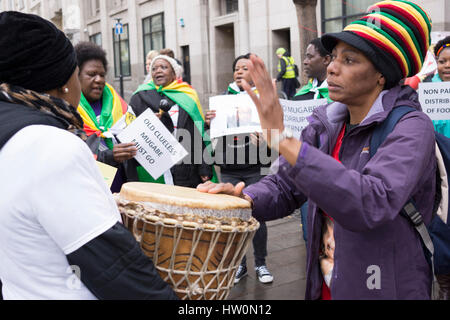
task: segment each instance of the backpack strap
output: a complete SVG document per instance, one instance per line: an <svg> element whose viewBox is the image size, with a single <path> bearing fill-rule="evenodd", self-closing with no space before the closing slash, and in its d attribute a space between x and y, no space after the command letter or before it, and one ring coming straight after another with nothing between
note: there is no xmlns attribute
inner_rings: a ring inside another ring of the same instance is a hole
<svg viewBox="0 0 450 320"><path fill-rule="evenodd" d="M383 123L382 123L376 127L372 135L370 143L370 159L374 156L379 147L393 130L402 117L411 112L415 111L414 108L407 106L401 106L393 109ZM402 209L401 214L411 222L421 238L424 245L431 255L431 265L433 274L434 276L434 246L428 231L423 221L422 215L418 210L412 199L410 199Z"/></svg>
<svg viewBox="0 0 450 320"><path fill-rule="evenodd" d="M377 150L387 137L394 129L396 125L403 116L415 110L414 108L407 106L401 106L393 109L385 120L379 125L375 129L372 135L370 143L370 159L374 156Z"/></svg>
<svg viewBox="0 0 450 320"><path fill-rule="evenodd" d="M408 219L413 225L416 230L419 234L422 240L423 244L431 255L430 259L431 261L432 273L434 276L434 246L428 231L425 225L421 213L417 209L415 205L411 199L402 209L402 215Z"/></svg>

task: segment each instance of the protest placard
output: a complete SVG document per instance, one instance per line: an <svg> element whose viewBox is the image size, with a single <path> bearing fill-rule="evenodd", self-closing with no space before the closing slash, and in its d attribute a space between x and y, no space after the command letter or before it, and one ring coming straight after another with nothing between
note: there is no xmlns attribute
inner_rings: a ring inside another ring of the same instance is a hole
<svg viewBox="0 0 450 320"><path fill-rule="evenodd" d="M310 116L316 107L327 104L328 103L326 99L313 100L297 101L293 101L280 99L280 103L283 109L284 115L284 124L292 130L294 135L297 139L300 138L301 132L308 124L307 117Z"/></svg>
<svg viewBox="0 0 450 320"><path fill-rule="evenodd" d="M114 167L108 165L98 161L96 161L97 165L98 166L106 184L107 184L108 188L111 188L113 182L117 171L118 169Z"/></svg>
<svg viewBox="0 0 450 320"><path fill-rule="evenodd" d="M222 136L242 134L258 132L262 132L258 114L256 107L248 94L240 94L238 95L226 95L211 97L210 100L210 110L216 110L216 117L212 120L211 125L210 138L217 138Z"/></svg>
<svg viewBox="0 0 450 320"><path fill-rule="evenodd" d="M419 100L421 104L422 110L433 120L450 120L450 82L434 82L430 83L419 83Z"/></svg>
<svg viewBox="0 0 450 320"><path fill-rule="evenodd" d="M159 178L168 170L185 157L188 153L172 134L170 133L164 125L157 117L152 110L148 109L138 117L117 136L120 142L125 143L131 142L135 143L138 150L137 154L135 158L155 180Z"/></svg>

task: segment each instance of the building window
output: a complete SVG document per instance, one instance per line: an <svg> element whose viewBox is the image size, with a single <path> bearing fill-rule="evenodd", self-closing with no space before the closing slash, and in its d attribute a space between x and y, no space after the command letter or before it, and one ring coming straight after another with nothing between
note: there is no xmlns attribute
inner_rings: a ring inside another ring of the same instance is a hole
<svg viewBox="0 0 450 320"><path fill-rule="evenodd" d="M100 12L100 4L99 0L94 0L96 1L89 1L90 5L91 13L91 17L96 17Z"/></svg>
<svg viewBox="0 0 450 320"><path fill-rule="evenodd" d="M89 36L89 41L94 43L101 47L102 47L102 40L101 33L99 33Z"/></svg>
<svg viewBox="0 0 450 320"><path fill-rule="evenodd" d="M24 0L16 0L15 3L15 9L17 9L17 11L23 10L25 7Z"/></svg>
<svg viewBox="0 0 450 320"><path fill-rule="evenodd" d="M333 0L321 0L322 29L322 33L337 32L341 31L347 25L353 21L365 15L368 7L375 2L372 0L339 0L341 1Z"/></svg>
<svg viewBox="0 0 450 320"><path fill-rule="evenodd" d="M126 0L113 0L113 7L116 8L122 7L126 4Z"/></svg>
<svg viewBox="0 0 450 320"><path fill-rule="evenodd" d="M226 0L226 12L227 14L232 13L238 11L238 0Z"/></svg>
<svg viewBox="0 0 450 320"><path fill-rule="evenodd" d="M144 67L146 62L145 60L147 53L152 50L160 51L161 49L165 48L165 41L164 18L164 13L159 13L161 14L154 15L146 18L142 20L143 26L143 32L144 54Z"/></svg>
<svg viewBox="0 0 450 320"><path fill-rule="evenodd" d="M123 32L120 36L120 43L119 40L119 35L115 35L115 29L112 30L113 35L114 55L115 76L118 77L120 76L120 60L122 67L122 76L131 76L130 56L129 51L129 37L128 24L123 24ZM119 49L120 46L120 51Z"/></svg>
<svg viewBox="0 0 450 320"><path fill-rule="evenodd" d="M239 0L220 0L219 5L220 15L225 15L234 13L238 11L239 9Z"/></svg>

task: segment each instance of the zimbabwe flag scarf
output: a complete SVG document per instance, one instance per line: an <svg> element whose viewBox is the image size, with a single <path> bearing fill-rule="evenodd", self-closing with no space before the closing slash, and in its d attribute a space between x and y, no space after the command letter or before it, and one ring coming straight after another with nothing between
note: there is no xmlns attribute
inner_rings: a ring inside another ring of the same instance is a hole
<svg viewBox="0 0 450 320"><path fill-rule="evenodd" d="M103 90L102 101L102 109L100 117L98 121L94 111L89 103L82 93L81 95L80 104L77 109L83 120L84 124L84 130L88 136L95 134L100 137L104 138L105 142L109 149L113 150L113 143L111 139L104 136L104 133L108 131L127 111L127 104L107 82Z"/></svg>
<svg viewBox="0 0 450 320"><path fill-rule="evenodd" d="M306 94L310 92L314 92L315 94L314 100L315 99L323 99L323 98L327 99L328 103L331 103L332 101L329 97L328 87L318 87L317 84L318 83L317 79L310 79L307 84L298 91L295 96L298 96Z"/></svg>
<svg viewBox="0 0 450 320"><path fill-rule="evenodd" d="M239 87L235 81L228 86L228 94L235 95L239 94L246 93L246 91L241 91ZM259 94L258 89L257 91L256 87L253 87L252 89L255 94Z"/></svg>
<svg viewBox="0 0 450 320"><path fill-rule="evenodd" d="M143 91L155 90L159 93L163 94L173 101L181 108L186 111L193 121L196 127L200 132L207 149L211 155L212 151L210 138L204 129L204 123L205 119L198 95L196 91L191 86L185 82L179 81L175 81L164 87L162 86L156 86L152 80L149 83L141 85L134 94ZM162 177L156 181L153 179L145 172L147 177L146 177L145 181L150 182L165 183L161 179ZM213 167L213 177L211 181L217 183L218 181L216 173ZM142 169L138 171L139 177L142 182L141 177L144 179ZM151 181L148 180L149 177Z"/></svg>

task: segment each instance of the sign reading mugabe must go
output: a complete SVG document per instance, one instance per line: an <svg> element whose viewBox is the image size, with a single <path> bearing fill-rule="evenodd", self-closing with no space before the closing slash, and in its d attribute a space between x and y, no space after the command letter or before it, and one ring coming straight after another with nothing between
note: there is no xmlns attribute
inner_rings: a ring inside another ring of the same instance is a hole
<svg viewBox="0 0 450 320"><path fill-rule="evenodd" d="M148 109L138 117L125 129L116 137L123 143L135 143L138 151L135 158L155 180L157 179L181 160L186 157L188 153L151 110Z"/></svg>

